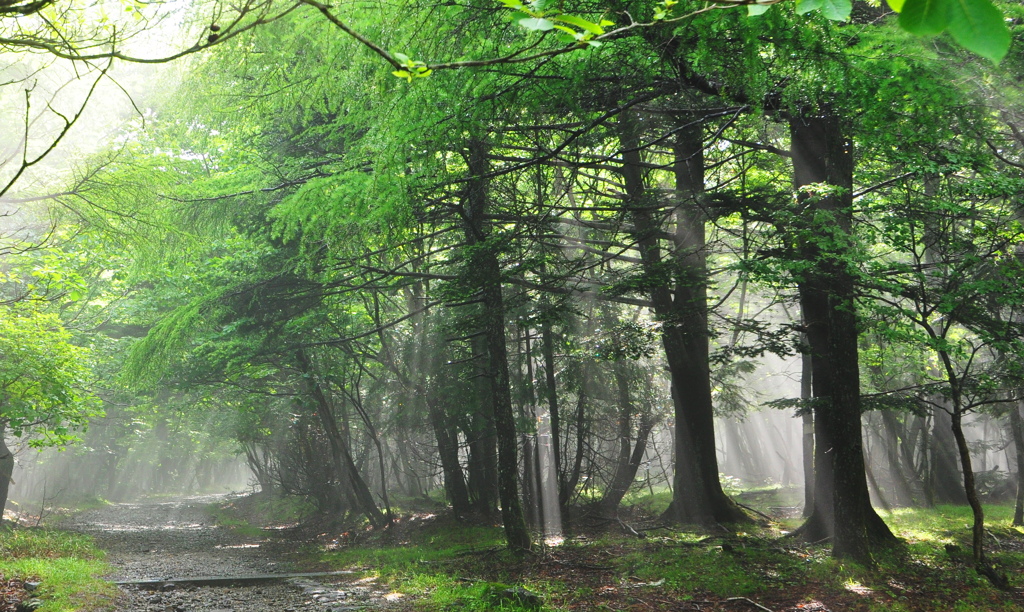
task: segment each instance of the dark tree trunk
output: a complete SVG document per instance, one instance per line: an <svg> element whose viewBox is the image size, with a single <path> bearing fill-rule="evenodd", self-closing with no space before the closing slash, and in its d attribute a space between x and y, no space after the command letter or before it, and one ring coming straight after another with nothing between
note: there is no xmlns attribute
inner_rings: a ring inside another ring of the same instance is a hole
<svg viewBox="0 0 1024 612"><path fill-rule="evenodd" d="M699 123L680 130L674 145L677 211L673 250L667 261L658 240L662 227L652 211L657 202L646 188L640 149L640 131L637 119L628 112L620 116L620 136L623 163L621 170L626 192L626 210L635 226L635 236L644 272L653 279L663 276L666 262L672 263L673 277L663 282L652 282L650 297L655 316L662 321L662 341L671 377L675 412L675 470L672 503L664 515L669 520L710 524L751 520L721 489L716 448L709 364L704 215L696 199L703 187L703 156L702 127Z"/></svg>
<svg viewBox="0 0 1024 612"><path fill-rule="evenodd" d="M811 517L814 507L815 482L815 424L812 410L805 408L801 417L802 427L803 472L804 478L804 503L803 518ZM804 350L801 354L801 399L807 401L811 400L813 396L812 385L812 361L809 353ZM807 345L805 334L801 343Z"/></svg>
<svg viewBox="0 0 1024 612"><path fill-rule="evenodd" d="M487 147L481 141L471 141L467 159L471 179L467 186L465 211L466 238L472 249L469 261L469 272L479 290L482 307L482 324L488 352L487 377L490 381L494 430L496 435L498 460L498 490L504 529L508 547L513 550L529 550L532 545L519 496L518 455L515 420L511 395L505 331L505 314L502 292L501 271L495 247L485 230L484 217L487 211L487 181L484 177L487 172Z"/></svg>
<svg viewBox="0 0 1024 612"><path fill-rule="evenodd" d="M434 432L443 474L446 497L452 505L453 511L457 517L464 517L471 513L470 499L459 459L459 452L457 435L444 410L439 404L437 398L427 398L426 399L431 425Z"/></svg>
<svg viewBox="0 0 1024 612"><path fill-rule="evenodd" d="M586 427L587 388L590 383L589 375L590 371L590 365L584 365L582 373L574 420L575 430L575 445L572 468L565 476L564 485L559 492L559 498L560 506L567 508L570 500L574 494L581 478L587 429ZM563 513L563 517L567 517L567 514Z"/></svg>
<svg viewBox="0 0 1024 612"><path fill-rule="evenodd" d="M638 424L635 443L632 442L633 435L632 416L635 410L629 391L629 380L624 363L614 363L614 373L618 394L619 411L618 424L619 451L612 479L599 505L603 514L612 515L616 514L621 501L633 483L646 450L647 442L652 427L649 412L645 409Z"/></svg>
<svg viewBox="0 0 1024 612"><path fill-rule="evenodd" d="M930 480L933 503L962 505L968 503L960 475L961 468L958 464L956 440L953 431L953 423L951 415L944 409L937 407L933 407L933 427L931 445Z"/></svg>
<svg viewBox="0 0 1024 612"><path fill-rule="evenodd" d="M299 351L298 356L300 367L308 382L310 391L315 401L317 415L328 439L336 474L341 482L342 490L353 497L358 510L366 516L373 527L381 527L390 523L378 507L368 486L356 466L347 443L338 428L330 401L316 377L310 360L304 351Z"/></svg>
<svg viewBox="0 0 1024 612"><path fill-rule="evenodd" d="M15 463L14 455L5 443L6 423L0 422L0 523L2 523L2 515L8 499L9 489Z"/></svg>
<svg viewBox="0 0 1024 612"><path fill-rule="evenodd" d="M826 111L818 115L799 115L790 118L791 148L799 203L804 209L800 215L816 224L804 230L820 233L829 246L822 248L814 238L801 240L801 258L810 265L799 277L798 285L811 358L817 440L816 445L828 454L816 453L816 459L831 460L833 492L830 500L823 499L816 490L815 510L808 519L809 526L815 522L828 524L826 504L832 502L833 556L871 563L871 542L895 541L894 536L871 506L864 466L861 419L857 316L854 300L854 277L844 251L852 226L852 144L843 135L838 118ZM816 194L799 188L814 184L824 184L838 188L831 193ZM816 463L816 481L823 476L823 466ZM814 516L823 511L827 516Z"/></svg>
<svg viewBox="0 0 1024 612"><path fill-rule="evenodd" d="M1011 431L1015 447L1017 488L1014 515L1012 524L1016 526L1024 526L1024 424L1020 411L1022 407L1018 404L1014 404L1010 411L1010 419Z"/></svg>
<svg viewBox="0 0 1024 612"><path fill-rule="evenodd" d="M562 469L561 428L561 422L556 381L553 334L550 323L542 324L541 347L545 371L545 393L547 401L549 414L551 448L553 465L553 473L558 480L557 485L561 515L566 517L562 491L566 489L566 481Z"/></svg>

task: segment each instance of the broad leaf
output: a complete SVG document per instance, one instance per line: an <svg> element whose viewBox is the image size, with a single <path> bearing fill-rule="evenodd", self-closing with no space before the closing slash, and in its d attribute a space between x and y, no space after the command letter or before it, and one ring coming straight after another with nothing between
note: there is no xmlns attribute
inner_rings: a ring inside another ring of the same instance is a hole
<svg viewBox="0 0 1024 612"><path fill-rule="evenodd" d="M905 30L917 35L934 35L943 32L949 23L949 5L955 0L905 0L899 19L900 26Z"/></svg>
<svg viewBox="0 0 1024 612"><path fill-rule="evenodd" d="M554 18L558 21L561 21L578 27L595 35L599 35L604 34L604 29L597 24L575 16L562 14Z"/></svg>
<svg viewBox="0 0 1024 612"><path fill-rule="evenodd" d="M772 4L749 4L747 6L748 16L755 16L763 14L771 8Z"/></svg>
<svg viewBox="0 0 1024 612"><path fill-rule="evenodd" d="M904 4L904 0L886 0L889 7L895 12L900 13Z"/></svg>
<svg viewBox="0 0 1024 612"><path fill-rule="evenodd" d="M804 14L808 12L822 8L824 4L825 0L796 0L796 4L795 9L797 14Z"/></svg>
<svg viewBox="0 0 1024 612"><path fill-rule="evenodd" d="M950 0L948 30L957 43L975 53L997 63L1005 56L1010 46L1011 38L1002 13L988 0Z"/></svg>
<svg viewBox="0 0 1024 612"><path fill-rule="evenodd" d="M518 20L517 23L521 26L527 29L537 31L547 31L553 29L556 25L551 21L544 18L535 18L531 17Z"/></svg>
<svg viewBox="0 0 1024 612"><path fill-rule="evenodd" d="M821 11L823 16L832 21L844 21L848 20L852 11L852 0L823 0Z"/></svg>

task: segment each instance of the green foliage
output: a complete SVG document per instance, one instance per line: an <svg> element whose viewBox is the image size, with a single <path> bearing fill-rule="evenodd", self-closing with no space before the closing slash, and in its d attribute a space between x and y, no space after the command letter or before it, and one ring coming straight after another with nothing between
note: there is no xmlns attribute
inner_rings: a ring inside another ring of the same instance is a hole
<svg viewBox="0 0 1024 612"><path fill-rule="evenodd" d="M71 334L65 329L56 315L43 312L29 304L5 308L0 320L0 419L14 436L34 435L30 443L35 446L60 446L76 440L75 430L84 427L89 418L101 415L99 400L89 392L88 380L90 373L88 351L71 343Z"/></svg>
<svg viewBox="0 0 1024 612"><path fill-rule="evenodd" d="M899 22L901 27L912 33L923 36L932 36L947 30L959 45L997 63L1008 53L1011 40L1010 33L1001 11L989 0L906 0L902 2L889 2L890 6L900 13Z"/></svg>

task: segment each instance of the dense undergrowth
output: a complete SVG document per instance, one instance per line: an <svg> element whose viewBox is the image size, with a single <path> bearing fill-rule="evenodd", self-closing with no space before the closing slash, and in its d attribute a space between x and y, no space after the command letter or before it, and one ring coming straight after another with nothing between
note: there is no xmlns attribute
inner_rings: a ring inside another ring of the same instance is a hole
<svg viewBox="0 0 1024 612"><path fill-rule="evenodd" d="M9 600L0 605L0 611L13 610L16 602L28 598L38 598L41 603L38 612L68 612L80 610L101 610L110 608L117 593L116 587L98 577L110 571L103 559L103 552L95 547L91 539L85 536L47 528L18 526L0 528L0 581L4 586L4 597ZM27 582L31 592L24 590Z"/></svg>
<svg viewBox="0 0 1024 612"><path fill-rule="evenodd" d="M881 513L906 546L877 556L873 569L832 560L828 543L810 545L787 538L786 533L801 523L799 517L781 518L736 530L699 531L665 526L654 518L666 496L656 493L630 498L634 506L620 514L622 522L586 516L581 508L570 532L559 546L546 545L526 556L514 556L503 549L501 528L494 524L457 522L442 511L404 510L397 525L377 533L363 529L334 530L321 538L320 561L332 568L360 570L405 596L411 607L430 610L522 610L531 606L507 597L507 588L518 585L544 598L544 610L606 610L757 609L754 604L775 612L827 610L900 611L997 611L1024 610L1024 530L1010 525L1011 506L987 505L989 558L1011 577L1011 591L995 589L968 564L971 516L968 507L904 508ZM781 514L792 509L787 491L767 490L741 493L740 500L759 512ZM632 535L628 528L636 528L644 537Z"/></svg>

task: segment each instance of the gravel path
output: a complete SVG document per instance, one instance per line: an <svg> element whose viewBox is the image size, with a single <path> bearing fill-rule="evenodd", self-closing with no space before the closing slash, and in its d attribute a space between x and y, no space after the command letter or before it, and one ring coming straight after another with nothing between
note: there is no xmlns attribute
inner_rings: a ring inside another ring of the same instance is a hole
<svg viewBox="0 0 1024 612"><path fill-rule="evenodd" d="M210 504L226 498L206 496L162 503L118 504L78 514L62 527L91 535L108 554L107 559L115 568L111 580L165 580L213 576L238 577L301 571L292 562L299 544L278 539L243 537L213 524L205 509ZM124 596L117 608L118 612L158 611L163 612L335 612L345 610L385 609L391 607L387 594L372 580L353 575L310 578L295 578L249 586L196 586L167 584L157 591L143 590L133 586L122 586Z"/></svg>

